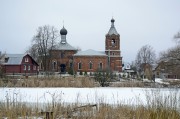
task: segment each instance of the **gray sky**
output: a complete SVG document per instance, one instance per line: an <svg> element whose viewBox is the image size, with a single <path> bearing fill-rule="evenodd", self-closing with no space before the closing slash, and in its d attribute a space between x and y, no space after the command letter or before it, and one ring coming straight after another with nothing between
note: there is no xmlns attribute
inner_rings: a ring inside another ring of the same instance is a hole
<svg viewBox="0 0 180 119"><path fill-rule="evenodd" d="M67 36L67 40L72 46L79 47L83 50L91 49L104 51L105 47L105 35L108 31L111 25L110 21L112 17L112 15L115 20L115 25L116 29L120 35L121 41L121 50L124 62L130 62L134 60L139 49L144 45L148 44L152 46L156 52L156 54L169 48L175 45L173 41L173 35L180 31L180 0L0 0L0 50L9 53L24 53L30 45L32 37L36 34L36 31L39 26L48 25L55 26L59 31L63 26L63 19L64 21L64 25L68 32Z"/></svg>

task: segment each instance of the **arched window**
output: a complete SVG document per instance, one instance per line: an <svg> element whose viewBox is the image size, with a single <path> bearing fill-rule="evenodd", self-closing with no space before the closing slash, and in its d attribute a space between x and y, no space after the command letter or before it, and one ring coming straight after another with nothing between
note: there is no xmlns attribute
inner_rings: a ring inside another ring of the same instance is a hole
<svg viewBox="0 0 180 119"><path fill-rule="evenodd" d="M99 69L102 70L103 68L103 63L101 61L99 64Z"/></svg>
<svg viewBox="0 0 180 119"><path fill-rule="evenodd" d="M113 47L114 45L115 47L115 39L112 39L111 43Z"/></svg>
<svg viewBox="0 0 180 119"><path fill-rule="evenodd" d="M82 63L80 63L82 62L78 63L78 69L81 70L82 68Z"/></svg>
<svg viewBox="0 0 180 119"><path fill-rule="evenodd" d="M56 61L53 61L52 64L52 69L56 69L56 65L57 65Z"/></svg>
<svg viewBox="0 0 180 119"><path fill-rule="evenodd" d="M93 64L90 60L89 65L89 69L92 69L93 65Z"/></svg>

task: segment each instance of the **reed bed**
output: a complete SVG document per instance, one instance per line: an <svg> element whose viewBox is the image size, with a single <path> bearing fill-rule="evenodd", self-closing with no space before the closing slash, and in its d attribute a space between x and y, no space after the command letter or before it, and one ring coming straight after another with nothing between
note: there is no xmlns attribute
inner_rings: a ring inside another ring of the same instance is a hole
<svg viewBox="0 0 180 119"><path fill-rule="evenodd" d="M180 105L179 100L180 102L180 97L177 92L173 93L174 94L167 95L163 94L158 91L153 90L151 91L144 92L146 93L146 105L142 104L137 98L137 103L136 105L132 104L126 105L120 102L111 105L106 103L103 99L98 102L94 105L90 104L84 104L80 103L77 99L77 103L68 104L61 101L61 97L56 96L52 94L52 102L46 103L38 103L38 101L35 103L18 102L16 98L23 98L16 96L12 97L8 97L8 94L6 98L7 99L2 102L0 102L0 117L10 119L34 119L38 118L40 119L47 118L46 112L51 112L51 116L49 116L49 118L54 119L64 119L68 118L73 119L85 119L83 118L90 119L180 119Z"/></svg>

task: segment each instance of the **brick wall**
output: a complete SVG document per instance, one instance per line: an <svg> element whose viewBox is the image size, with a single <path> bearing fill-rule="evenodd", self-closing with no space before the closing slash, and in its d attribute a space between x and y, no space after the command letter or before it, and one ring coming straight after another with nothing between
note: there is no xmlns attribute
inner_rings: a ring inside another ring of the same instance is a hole
<svg viewBox="0 0 180 119"><path fill-rule="evenodd" d="M86 72L96 72L99 67L99 63L102 63L103 65L103 69L106 69L108 65L107 64L107 56L74 56L74 70L77 72L81 72L79 71ZM78 63L82 63L82 69L78 69ZM90 63L92 63L92 69L90 69L89 64Z"/></svg>
<svg viewBox="0 0 180 119"><path fill-rule="evenodd" d="M50 52L51 57L50 59L49 66L49 70L57 72L61 71L60 70L60 66L61 64L65 64L66 66L66 71L69 69L70 63L73 59L73 55L78 51L74 50L64 50L66 51L58 50L53 50L51 51ZM53 68L52 64L54 63L52 62L56 62L56 65L54 69Z"/></svg>

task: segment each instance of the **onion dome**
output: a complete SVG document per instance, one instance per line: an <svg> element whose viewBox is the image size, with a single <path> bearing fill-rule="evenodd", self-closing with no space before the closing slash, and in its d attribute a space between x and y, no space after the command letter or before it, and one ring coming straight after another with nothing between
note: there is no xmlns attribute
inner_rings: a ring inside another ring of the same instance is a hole
<svg viewBox="0 0 180 119"><path fill-rule="evenodd" d="M67 31L64 27L63 25L63 27L60 31L60 34L63 35L67 35Z"/></svg>

